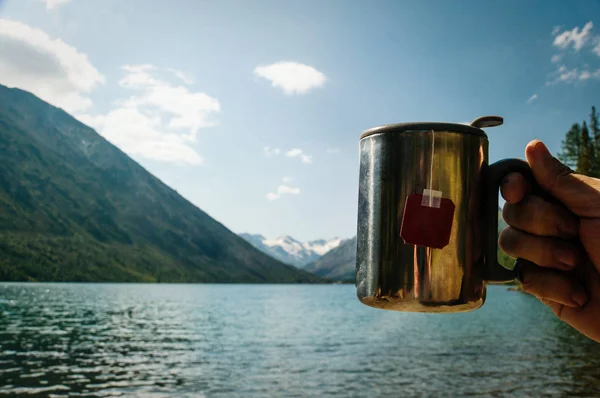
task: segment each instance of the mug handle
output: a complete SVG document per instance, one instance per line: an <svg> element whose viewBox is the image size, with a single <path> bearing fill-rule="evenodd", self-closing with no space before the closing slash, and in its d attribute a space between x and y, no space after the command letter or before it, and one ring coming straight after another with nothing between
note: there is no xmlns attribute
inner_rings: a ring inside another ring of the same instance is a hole
<svg viewBox="0 0 600 398"><path fill-rule="evenodd" d="M515 277L513 270L500 265L497 259L498 243L498 207L499 209L498 197L500 186L504 177L508 174L515 172L521 173L529 183L532 191L536 194L543 197L548 197L548 195L537 183L534 177L531 169L528 163L519 159L503 159L489 166L484 174L485 188L483 210L483 215L486 228L485 260L484 266L483 279L489 283L505 283L513 281Z"/></svg>

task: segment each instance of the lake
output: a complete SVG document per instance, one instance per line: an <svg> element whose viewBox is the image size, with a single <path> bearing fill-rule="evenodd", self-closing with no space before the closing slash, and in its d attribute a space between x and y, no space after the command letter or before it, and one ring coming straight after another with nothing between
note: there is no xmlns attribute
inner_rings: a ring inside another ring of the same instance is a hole
<svg viewBox="0 0 600 398"><path fill-rule="evenodd" d="M476 395L497 396L600 396L600 346L556 320L550 310L526 294L508 291L503 285L490 287L486 304L474 312L458 314L413 314L375 310L357 302L353 285L175 285L113 284L31 284L1 283L0 288L0 395L54 396L197 397L297 397L316 396L339 397L456 396Z"/></svg>

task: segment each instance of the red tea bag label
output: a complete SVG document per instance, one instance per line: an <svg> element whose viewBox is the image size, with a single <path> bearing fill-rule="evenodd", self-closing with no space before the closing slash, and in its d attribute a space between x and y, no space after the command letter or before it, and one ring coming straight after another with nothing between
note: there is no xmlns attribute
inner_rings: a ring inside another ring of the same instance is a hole
<svg viewBox="0 0 600 398"><path fill-rule="evenodd" d="M455 208L454 203L449 199L442 197L442 192L433 190L425 189L422 194L412 194L407 198L404 211L400 235L404 239L405 243L410 244L440 249L448 245L450 238Z"/></svg>

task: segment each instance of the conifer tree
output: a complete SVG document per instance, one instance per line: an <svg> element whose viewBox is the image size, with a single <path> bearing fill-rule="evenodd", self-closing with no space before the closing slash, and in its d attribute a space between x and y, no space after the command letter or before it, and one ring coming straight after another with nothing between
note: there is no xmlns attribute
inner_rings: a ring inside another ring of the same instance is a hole
<svg viewBox="0 0 600 398"><path fill-rule="evenodd" d="M581 132L580 148L579 153L579 157L577 165L577 172L586 175L593 175L595 163L594 154L594 144L590 138L589 131L585 120L582 125Z"/></svg>
<svg viewBox="0 0 600 398"><path fill-rule="evenodd" d="M594 177L600 177L600 127L598 119L598 115L594 106L593 105L591 109L590 120L590 137L592 141L592 145L594 153L594 157L593 174Z"/></svg>
<svg viewBox="0 0 600 398"><path fill-rule="evenodd" d="M579 123L574 123L571 128L566 134L565 138L562 142L562 151L558 154L558 158L565 164L571 168L577 170L579 162L581 145L581 129Z"/></svg>

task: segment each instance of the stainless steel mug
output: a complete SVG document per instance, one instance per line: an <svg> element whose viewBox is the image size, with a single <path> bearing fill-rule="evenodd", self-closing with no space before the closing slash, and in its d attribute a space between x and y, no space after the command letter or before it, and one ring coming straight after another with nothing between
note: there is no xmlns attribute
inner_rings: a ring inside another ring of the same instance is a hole
<svg viewBox="0 0 600 398"><path fill-rule="evenodd" d="M381 126L367 130L361 135L359 147L360 157L357 242L356 286L358 299L366 305L382 309L418 312L461 312L479 308L485 302L486 282L506 282L514 279L512 272L497 263L498 201L499 185L506 174L515 171L521 172L534 183L529 165L522 160L506 159L488 166L488 139L482 128L500 125L503 121L502 117L488 116L476 119L471 125L444 123L409 123Z"/></svg>

